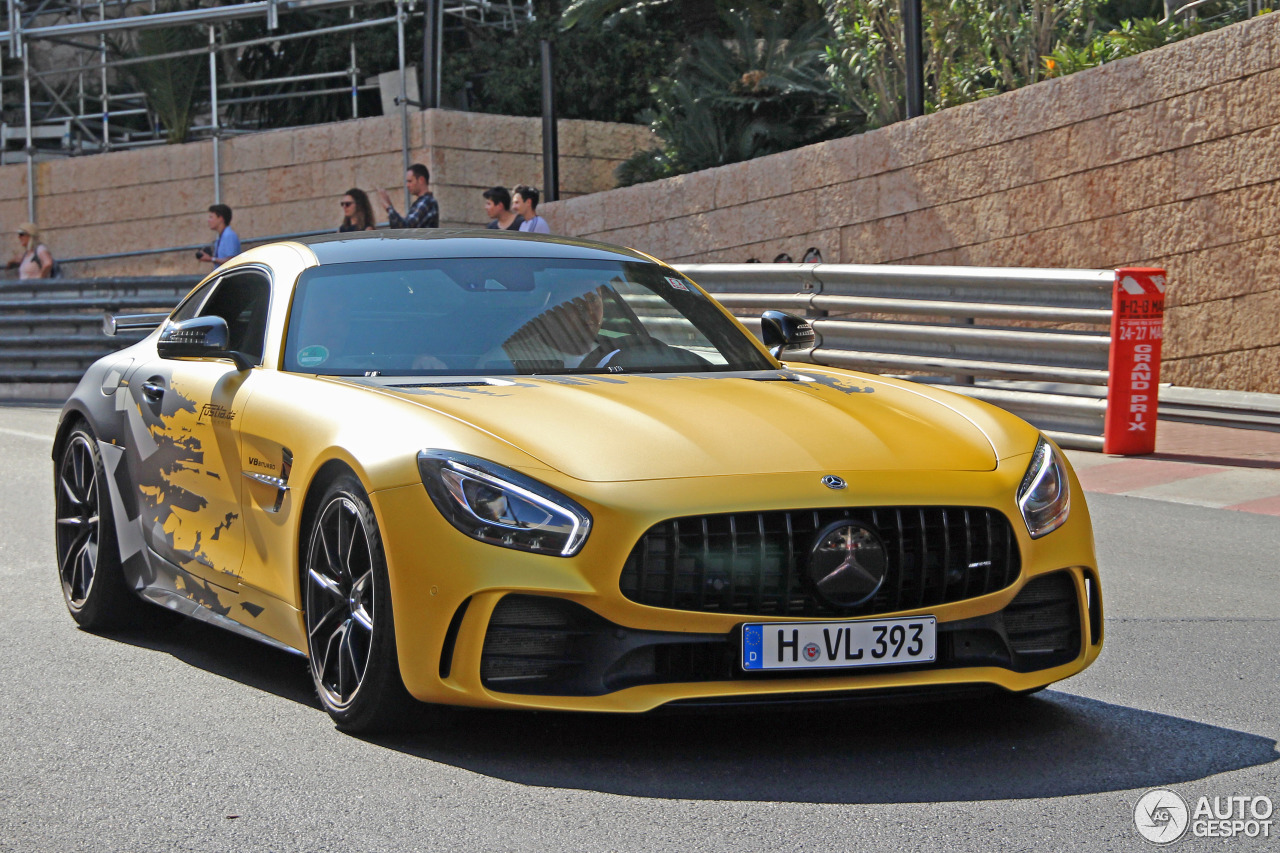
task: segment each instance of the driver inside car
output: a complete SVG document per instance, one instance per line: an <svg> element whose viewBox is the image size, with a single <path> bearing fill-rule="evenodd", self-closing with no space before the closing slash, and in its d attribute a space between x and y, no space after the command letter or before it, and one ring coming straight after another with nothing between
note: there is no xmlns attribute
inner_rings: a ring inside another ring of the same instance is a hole
<svg viewBox="0 0 1280 853"><path fill-rule="evenodd" d="M568 366L583 367L605 367L620 351L616 337L600 335L604 319L604 285L571 300L556 306L547 312L548 324L553 333L552 346L570 357ZM572 360L573 356L579 356L575 364Z"/></svg>
<svg viewBox="0 0 1280 853"><path fill-rule="evenodd" d="M514 363L544 360L551 354L566 367L594 368L607 366L620 350L617 343L624 335L602 333L608 287L601 285L546 310L520 328L504 342L503 348Z"/></svg>

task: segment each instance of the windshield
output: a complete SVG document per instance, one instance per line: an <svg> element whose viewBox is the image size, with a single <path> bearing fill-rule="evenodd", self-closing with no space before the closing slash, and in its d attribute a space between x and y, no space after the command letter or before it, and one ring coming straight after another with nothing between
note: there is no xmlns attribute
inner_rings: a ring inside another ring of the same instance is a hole
<svg viewBox="0 0 1280 853"><path fill-rule="evenodd" d="M324 266L307 269L300 278L291 309L284 361L285 370L326 375L506 375L757 370L775 367L750 338L693 285L669 269L651 263L544 259L467 258L398 261Z"/></svg>

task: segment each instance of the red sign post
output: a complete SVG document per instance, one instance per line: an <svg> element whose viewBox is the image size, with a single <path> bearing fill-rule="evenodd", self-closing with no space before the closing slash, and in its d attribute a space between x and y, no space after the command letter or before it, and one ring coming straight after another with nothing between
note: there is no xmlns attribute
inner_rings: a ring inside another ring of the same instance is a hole
<svg viewBox="0 0 1280 853"><path fill-rule="evenodd" d="M1126 268L1117 270L1113 290L1108 394L1104 425L1104 452L1109 454L1134 455L1153 453L1155 448L1166 273L1164 269Z"/></svg>

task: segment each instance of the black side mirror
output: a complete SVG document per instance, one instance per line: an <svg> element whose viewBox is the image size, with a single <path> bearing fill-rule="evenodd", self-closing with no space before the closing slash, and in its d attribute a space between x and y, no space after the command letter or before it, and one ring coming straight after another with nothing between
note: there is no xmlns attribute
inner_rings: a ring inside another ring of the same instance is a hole
<svg viewBox="0 0 1280 853"><path fill-rule="evenodd" d="M231 359L239 370L248 370L253 364L244 354L229 349L229 330L225 319L217 316L207 316L187 319L173 323L162 331L157 343L157 351L162 359L219 357Z"/></svg>
<svg viewBox="0 0 1280 853"><path fill-rule="evenodd" d="M775 358L779 358L784 351L790 351L808 349L814 346L817 337L812 326L806 319L781 311L770 310L763 312L761 318L761 325L763 342Z"/></svg>

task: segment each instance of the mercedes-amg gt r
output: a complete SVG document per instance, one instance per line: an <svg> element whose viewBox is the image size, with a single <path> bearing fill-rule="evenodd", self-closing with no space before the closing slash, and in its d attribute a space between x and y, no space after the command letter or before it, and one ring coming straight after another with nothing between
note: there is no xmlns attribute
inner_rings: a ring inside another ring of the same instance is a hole
<svg viewBox="0 0 1280 853"><path fill-rule="evenodd" d="M64 408L54 445L57 565L67 606L81 626L95 629L163 619L162 607L306 656L322 705L344 730L387 728L419 704L641 713L664 706L848 698L981 688L1028 693L1083 670L1102 649L1102 604L1090 520L1075 474L1056 445L1028 423L982 402L918 384L779 358L813 347L813 330L800 318L768 311L761 321L762 343L691 280L646 254L604 244L523 235L434 230L337 235L256 247L217 269L167 316L107 318L115 329L153 327L146 338L95 363Z"/></svg>

